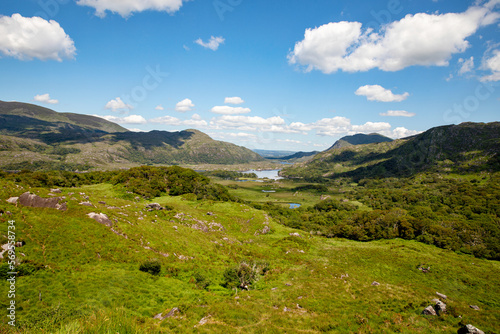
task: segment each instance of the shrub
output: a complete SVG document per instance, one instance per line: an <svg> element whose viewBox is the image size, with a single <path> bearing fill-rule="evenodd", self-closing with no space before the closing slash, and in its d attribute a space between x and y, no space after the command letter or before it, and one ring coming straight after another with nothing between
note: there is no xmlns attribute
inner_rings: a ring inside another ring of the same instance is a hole
<svg viewBox="0 0 500 334"><path fill-rule="evenodd" d="M268 263L259 264L254 262L248 263L243 261L236 267L227 269L224 273L224 281L223 286L227 288L239 288L249 290L250 286L259 280L260 276L265 274L269 269Z"/></svg>
<svg viewBox="0 0 500 334"><path fill-rule="evenodd" d="M159 275L161 271L161 264L159 261L155 260L150 260L141 264L139 268L140 271L146 272L152 275Z"/></svg>

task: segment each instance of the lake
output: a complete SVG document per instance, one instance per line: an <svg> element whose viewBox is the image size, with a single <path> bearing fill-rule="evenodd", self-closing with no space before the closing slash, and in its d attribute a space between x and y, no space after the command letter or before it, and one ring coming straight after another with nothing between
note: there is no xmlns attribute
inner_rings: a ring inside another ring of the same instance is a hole
<svg viewBox="0 0 500 334"><path fill-rule="evenodd" d="M263 170L259 171L255 170L251 170L243 172L244 173L255 173L258 177L260 179L266 178L275 180L284 179L278 175L280 169L276 169L278 170Z"/></svg>

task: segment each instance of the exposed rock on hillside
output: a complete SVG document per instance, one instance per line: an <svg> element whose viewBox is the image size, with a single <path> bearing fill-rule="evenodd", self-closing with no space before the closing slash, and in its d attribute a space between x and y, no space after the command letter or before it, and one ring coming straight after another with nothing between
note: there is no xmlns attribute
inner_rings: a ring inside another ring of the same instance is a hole
<svg viewBox="0 0 500 334"><path fill-rule="evenodd" d="M48 198L43 198L31 193L27 192L19 196L19 203L24 206L40 208L51 208L63 211L67 209L66 203L59 204L62 198L58 197Z"/></svg>

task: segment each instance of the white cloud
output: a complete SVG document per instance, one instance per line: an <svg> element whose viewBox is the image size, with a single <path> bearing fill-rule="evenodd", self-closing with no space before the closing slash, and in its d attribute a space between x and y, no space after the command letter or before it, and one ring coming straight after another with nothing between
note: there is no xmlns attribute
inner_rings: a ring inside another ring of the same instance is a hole
<svg viewBox="0 0 500 334"><path fill-rule="evenodd" d="M185 99L181 101L176 104L175 110L179 112L184 112L191 111L195 106L191 100L186 98L187 99Z"/></svg>
<svg viewBox="0 0 500 334"><path fill-rule="evenodd" d="M34 98L35 101L40 102L51 104L58 104L59 102L59 101L55 99L51 99L49 94L44 94L40 95L36 95Z"/></svg>
<svg viewBox="0 0 500 334"><path fill-rule="evenodd" d="M136 128L128 128L127 130L131 131L132 132L146 132L146 131Z"/></svg>
<svg viewBox="0 0 500 334"><path fill-rule="evenodd" d="M493 52L493 56L489 57L484 60L483 68L486 70L491 71L491 75L483 76L480 80L484 82L491 81L500 81L500 50L494 50Z"/></svg>
<svg viewBox="0 0 500 334"><path fill-rule="evenodd" d="M107 11L117 13L123 17L128 17L134 12L140 12L148 10L163 11L169 13L173 13L179 10L183 4L183 0L77 0L77 5L93 7L96 11L96 15L100 17L105 17Z"/></svg>
<svg viewBox="0 0 500 334"><path fill-rule="evenodd" d="M164 109L165 108L161 105L159 105L155 107L155 110L163 111Z"/></svg>
<svg viewBox="0 0 500 334"><path fill-rule="evenodd" d="M460 58L458 62L462 65L458 73L461 75L470 72L474 69L474 57L469 57L471 58L467 59Z"/></svg>
<svg viewBox="0 0 500 334"><path fill-rule="evenodd" d="M303 40L296 43L294 49L288 55L289 63L305 66L306 72L315 69L328 74L341 70L348 72L366 71L376 68L385 71L398 71L410 66L447 66L452 55L463 52L469 47L469 43L466 39L472 35L482 26L495 23L500 15L492 11L493 7L483 6L473 6L463 13L432 14L420 13L413 15L408 15L399 21L395 21L383 26L380 31L376 32L369 28L363 30L360 22L339 22L331 23L312 29L307 29Z"/></svg>
<svg viewBox="0 0 500 334"><path fill-rule="evenodd" d="M182 120L178 118L170 116L165 116L153 119L150 120L150 123L156 123L165 125L170 126L182 126L200 128L208 127L208 123L204 120L203 120L201 116L197 114L193 114L191 118L186 120Z"/></svg>
<svg viewBox="0 0 500 334"><path fill-rule="evenodd" d="M356 89L358 90L354 93L359 96L366 96L369 101L388 102L398 102L403 101L407 99L410 94L406 92L400 95L393 94L391 90L386 89L379 85L366 85Z"/></svg>
<svg viewBox="0 0 500 334"><path fill-rule="evenodd" d="M58 22L53 20L47 21L39 17L26 18L17 13L10 16L0 16L0 53L6 56L16 58L22 60L31 60L35 58L42 60L52 60L61 61L64 59L73 59L76 54L76 49L73 41L65 32Z"/></svg>
<svg viewBox="0 0 500 334"><path fill-rule="evenodd" d="M230 115L241 114L250 113L252 109L240 107L220 106L214 106L211 110L212 113L220 114L225 115Z"/></svg>
<svg viewBox="0 0 500 334"><path fill-rule="evenodd" d="M108 121L120 124L146 124L147 122L145 118L139 115L132 115L124 117L108 116L100 116L96 115L94 116L99 117L108 120Z"/></svg>
<svg viewBox="0 0 500 334"><path fill-rule="evenodd" d="M380 113L381 116L394 117L413 117L417 114L413 113L411 113L407 111L401 110L390 110L385 113Z"/></svg>
<svg viewBox="0 0 500 334"><path fill-rule="evenodd" d="M193 114L195 115L192 115L191 119L182 121L182 124L190 127L201 128L203 128L208 127L208 123L204 120L203 120L201 116L197 114Z"/></svg>
<svg viewBox="0 0 500 334"><path fill-rule="evenodd" d="M249 141L254 141L258 139L257 135L240 132L241 133L208 133L212 138L222 140L228 140Z"/></svg>
<svg viewBox="0 0 500 334"><path fill-rule="evenodd" d="M194 42L205 48L211 49L211 50L215 51L219 48L220 44L223 44L225 40L223 37L217 37L211 36L210 40L207 42L202 42L204 41L200 38Z"/></svg>
<svg viewBox="0 0 500 334"><path fill-rule="evenodd" d="M240 97L226 97L224 103L227 104L235 104L233 105L243 104L245 101Z"/></svg>
<svg viewBox="0 0 500 334"><path fill-rule="evenodd" d="M266 119L258 116L227 115L225 115L218 118L214 118L210 123L211 127L215 129L236 129L242 131L255 131L268 132L291 133L298 133L299 131L291 129L286 126L285 120L278 116L274 116Z"/></svg>
<svg viewBox="0 0 500 334"><path fill-rule="evenodd" d="M134 108L132 107L134 106L129 105L122 101L120 97L115 98L117 99L113 99L108 102L105 106L105 109L108 109L114 112L121 111L128 111Z"/></svg>
<svg viewBox="0 0 500 334"><path fill-rule="evenodd" d="M404 127L398 127L393 130L379 132L381 134L394 139L398 139L416 135L422 133L422 131L411 130L407 129Z"/></svg>

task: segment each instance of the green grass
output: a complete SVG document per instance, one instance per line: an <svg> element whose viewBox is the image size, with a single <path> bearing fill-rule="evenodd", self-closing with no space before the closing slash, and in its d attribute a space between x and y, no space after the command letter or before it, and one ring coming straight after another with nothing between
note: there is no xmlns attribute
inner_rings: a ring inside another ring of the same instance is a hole
<svg viewBox="0 0 500 334"><path fill-rule="evenodd" d="M277 224L263 212L239 203L188 200L189 196L156 198L149 201L137 199L122 188L104 184L62 190L68 201L68 210L64 212L11 205L3 201L11 196L17 196L28 190L0 179L0 208L4 213L0 218L0 234L7 234L7 220L16 220L16 238L27 243L17 250L20 260L41 264L45 267L30 275L17 278L16 300L18 327L14 330L6 325L3 315L0 332L29 333L339 333L456 333L460 322L470 323L488 333L500 332L500 263L483 260L415 242L396 239L365 243L312 236ZM253 284L249 292L223 288L225 270L236 266L244 260L269 263L269 271ZM319 200L320 195L306 192L294 197L291 189L299 185L280 183L270 197L273 201L311 205ZM437 291L447 295L448 315L427 318L420 313L436 296ZM259 200L264 183L244 182L233 192L249 200ZM162 265L161 275L154 276L139 270L140 263L157 259ZM106 213L114 222L113 228L119 235L85 215L90 212ZM223 225L225 230L204 232L192 227L201 221L208 226L211 222ZM160 321L152 318L156 314L168 311L175 307L180 308L177 316ZM1 284L0 289L0 312L5 312L7 305L7 284ZM146 211L146 204L153 201L174 210ZM267 223L271 230L268 235L256 235ZM50 189L28 189L45 197ZM417 269L419 265L431 266L430 272L426 274ZM95 207L81 206L87 195ZM479 305L480 311L469 309L470 304ZM204 317L209 317L205 325L197 325ZM298 232L302 237L290 237L291 232ZM381 286L371 286L373 281L379 282ZM342 196L332 190L331 196ZM201 280L209 284L202 287Z"/></svg>

